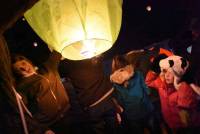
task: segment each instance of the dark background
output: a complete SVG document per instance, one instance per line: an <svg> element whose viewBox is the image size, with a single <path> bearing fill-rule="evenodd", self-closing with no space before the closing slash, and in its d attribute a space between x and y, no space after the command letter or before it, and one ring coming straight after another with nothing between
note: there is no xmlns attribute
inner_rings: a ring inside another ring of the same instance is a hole
<svg viewBox="0 0 200 134"><path fill-rule="evenodd" d="M115 44L111 49L104 53L105 57L111 57L115 54L120 53L124 53L129 51L143 48L156 42L159 42L168 39L175 39L177 38L188 30L191 20L196 17L199 17L200 9L200 0L123 0L123 8L122 25L120 33L118 38ZM36 64L44 61L47 57L49 52L46 45L32 30L27 23L21 17L12 27L5 32L5 36L10 49L11 53L21 53L25 55L29 58L33 60ZM149 13L146 9L147 5L151 6L152 9ZM33 46L34 42L37 42L38 46L37 47Z"/></svg>

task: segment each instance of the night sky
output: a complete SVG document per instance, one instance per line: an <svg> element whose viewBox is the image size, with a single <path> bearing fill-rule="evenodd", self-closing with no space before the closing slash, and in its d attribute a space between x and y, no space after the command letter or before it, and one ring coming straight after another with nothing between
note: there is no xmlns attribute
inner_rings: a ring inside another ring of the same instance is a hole
<svg viewBox="0 0 200 134"><path fill-rule="evenodd" d="M122 25L120 33L118 38L114 46L104 54L109 57L115 54L119 53L123 53L127 52L131 50L140 49L151 44L155 42L159 42L166 39L171 39L175 38L182 33L188 30L190 21L195 17L199 17L200 9L200 0L123 0L123 8ZM49 52L47 47L43 41L34 33L27 23L27 22L20 18L13 27L9 29L5 32L5 36L9 46L11 53L21 53L25 55L36 63L43 62L47 57ZM148 12L146 8L147 6L151 6L152 11ZM34 42L37 42L38 46L34 46Z"/></svg>

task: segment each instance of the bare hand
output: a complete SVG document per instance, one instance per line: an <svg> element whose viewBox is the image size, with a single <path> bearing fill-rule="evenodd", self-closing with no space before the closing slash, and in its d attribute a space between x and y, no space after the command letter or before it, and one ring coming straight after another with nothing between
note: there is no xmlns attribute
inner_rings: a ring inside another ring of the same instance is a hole
<svg viewBox="0 0 200 134"><path fill-rule="evenodd" d="M45 133L43 134L55 134L52 130L49 130L45 131Z"/></svg>
<svg viewBox="0 0 200 134"><path fill-rule="evenodd" d="M180 78L178 77L174 77L174 86L176 89L177 91L179 89L180 85Z"/></svg>
<svg viewBox="0 0 200 134"><path fill-rule="evenodd" d="M118 124L121 124L122 121L121 116L118 112L116 115L116 119Z"/></svg>
<svg viewBox="0 0 200 134"><path fill-rule="evenodd" d="M163 81L166 79L164 77L165 73L163 72L162 71L159 75L159 76L162 82Z"/></svg>
<svg viewBox="0 0 200 134"><path fill-rule="evenodd" d="M187 111L186 110L182 110L179 112L179 116L182 122L185 126L188 126L189 119L189 115Z"/></svg>

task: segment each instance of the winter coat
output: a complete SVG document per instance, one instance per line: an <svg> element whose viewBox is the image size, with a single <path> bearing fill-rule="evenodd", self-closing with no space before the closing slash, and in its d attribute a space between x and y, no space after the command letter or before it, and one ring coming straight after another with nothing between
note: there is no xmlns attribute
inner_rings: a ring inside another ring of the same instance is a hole
<svg viewBox="0 0 200 134"><path fill-rule="evenodd" d="M69 109L70 105L68 96L62 84L61 80L57 71L57 67L60 59L60 56L55 52L54 51L48 60L39 70L40 74L35 74L31 76L23 78L22 79L17 86L17 89L21 94L29 109L32 113L34 118L35 118L42 124L44 124L48 126L51 125L57 121L64 116L65 112Z"/></svg>
<svg viewBox="0 0 200 134"><path fill-rule="evenodd" d="M113 85L117 92L116 97L124 109L123 115L128 119L131 120L137 120L145 118L153 109L153 106L148 96L149 92L149 90L146 86L144 81L142 73L141 73L138 71L136 71L132 77L128 80L128 85L129 86L125 87L122 85L114 83Z"/></svg>
<svg viewBox="0 0 200 134"><path fill-rule="evenodd" d="M22 125L22 121L21 120L19 111L15 95L13 89L14 84L13 81L13 77L11 71L11 66L9 53L5 40L1 34L0 36L0 51L1 49L0 58L0 105L0 134L23 134L24 132ZM33 118L31 118L24 110L24 113L28 129L29 133L30 134L43 134L48 128L40 124Z"/></svg>
<svg viewBox="0 0 200 134"><path fill-rule="evenodd" d="M195 119L196 121L198 120L194 118L198 117L199 118L197 115L196 107L197 105L197 96L195 93L187 83L183 82L180 85L179 89L177 91L173 85L168 85L163 81L161 79L158 75L151 71L148 73L145 81L148 86L158 90L160 97L161 104L161 108L164 119L171 129L172 128L182 128L187 127L181 120L180 115L180 111L182 110L186 110L190 116L189 118L188 126L198 126L199 123L198 122L194 123Z"/></svg>
<svg viewBox="0 0 200 134"><path fill-rule="evenodd" d="M111 90L112 86L111 81L110 83L109 77L104 74L103 69L103 58L101 57L95 57L93 58L84 60L76 61L66 59L61 62L61 65L60 70L65 77L69 77L70 78L78 97L78 99L82 107L87 107L97 101L108 92Z"/></svg>

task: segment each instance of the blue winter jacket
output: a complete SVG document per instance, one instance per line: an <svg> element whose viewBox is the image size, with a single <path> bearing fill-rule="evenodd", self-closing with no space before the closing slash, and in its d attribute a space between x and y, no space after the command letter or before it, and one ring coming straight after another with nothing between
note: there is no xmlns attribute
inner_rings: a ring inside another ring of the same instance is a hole
<svg viewBox="0 0 200 134"><path fill-rule="evenodd" d="M114 85L113 85L116 90L116 92L115 96L124 109L123 115L130 120L137 120L143 118L144 118L153 110L153 106L149 97L150 92L146 85L145 84L143 76L141 72L137 71L136 71L134 75L134 76L129 79L127 88L122 85L121 85L114 83Z"/></svg>

